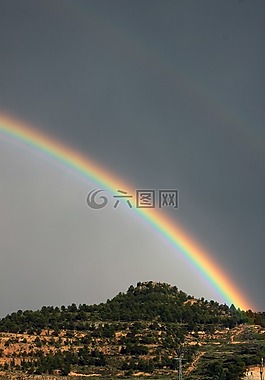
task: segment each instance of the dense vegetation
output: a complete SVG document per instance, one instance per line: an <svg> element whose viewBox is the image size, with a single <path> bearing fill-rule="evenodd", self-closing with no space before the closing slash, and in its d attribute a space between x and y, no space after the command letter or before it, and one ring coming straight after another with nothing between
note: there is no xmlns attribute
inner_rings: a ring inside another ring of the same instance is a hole
<svg viewBox="0 0 265 380"><path fill-rule="evenodd" d="M149 283L138 283L136 287L130 286L126 294L120 293L112 299L98 305L87 305L85 304L77 306L73 304L67 307L63 306L60 307L46 306L37 311L26 310L8 315L0 321L0 331L19 332L32 332L45 329L61 330L59 329L79 330L88 329L87 321L124 321L128 322L145 320L162 322L177 323L185 323L193 330L197 324L220 324L226 327L233 327L241 323L251 322L265 326L265 313L256 314L250 311L246 312L236 310L233 306L221 305L216 302L204 300L203 298L193 303L193 297L189 296L185 293L177 289L177 287L164 284L148 282Z"/></svg>
<svg viewBox="0 0 265 380"><path fill-rule="evenodd" d="M157 376L167 376L178 367L176 358L183 349L185 360L184 367L187 373L185 378L235 380L241 378L247 366L259 362L261 355L265 355L264 338L252 324L265 326L265 313L255 313L251 311L241 311L233 306L221 305L216 302L202 299L195 299L173 286L166 284L148 282L130 286L126 293L120 293L112 299L98 305L74 305L57 307L45 306L36 311L26 310L13 313L0 320L0 331L2 335L2 341L0 345L0 356L5 358L2 370L16 369L31 374L53 373L57 370L63 375L67 375L71 369L81 373L99 373L107 376L121 374L129 376L136 372L147 372ZM189 372L189 367L198 355L202 356L199 364ZM232 345L235 334L240 344ZM219 347L216 351L216 340L218 340Z"/></svg>

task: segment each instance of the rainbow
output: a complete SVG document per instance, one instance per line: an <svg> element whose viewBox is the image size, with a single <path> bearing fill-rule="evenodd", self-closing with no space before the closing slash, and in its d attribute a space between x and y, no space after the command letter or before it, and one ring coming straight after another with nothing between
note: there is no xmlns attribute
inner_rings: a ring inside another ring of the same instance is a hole
<svg viewBox="0 0 265 380"><path fill-rule="evenodd" d="M136 208L135 211L140 217L153 227L153 229L159 233L190 263L203 277L211 287L218 291L227 304L232 304L246 311L252 305L223 272L216 263L211 260L210 255L196 242L174 221L174 222L167 216L154 209L142 209ZM118 189L122 189L130 194L134 191L132 187L126 184L112 173L110 173L87 157L58 142L21 121L18 121L4 114L0 114L0 135L8 137L15 141L19 141L28 146L33 148L39 152L41 152L77 172L113 193Z"/></svg>

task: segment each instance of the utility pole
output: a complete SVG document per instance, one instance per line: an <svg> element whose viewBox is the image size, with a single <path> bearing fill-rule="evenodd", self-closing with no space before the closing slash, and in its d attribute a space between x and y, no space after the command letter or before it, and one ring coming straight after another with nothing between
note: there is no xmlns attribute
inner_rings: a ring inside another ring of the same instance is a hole
<svg viewBox="0 0 265 380"><path fill-rule="evenodd" d="M178 380L182 380L182 360L183 354L181 353L178 358L179 364L178 376Z"/></svg>
<svg viewBox="0 0 265 380"><path fill-rule="evenodd" d="M260 369L260 379L263 380L263 358L261 358Z"/></svg>
<svg viewBox="0 0 265 380"><path fill-rule="evenodd" d="M184 351L184 347L181 348L177 350L178 357L175 359L177 359L179 364L178 373L178 380L182 380L182 360L184 360L183 357Z"/></svg>

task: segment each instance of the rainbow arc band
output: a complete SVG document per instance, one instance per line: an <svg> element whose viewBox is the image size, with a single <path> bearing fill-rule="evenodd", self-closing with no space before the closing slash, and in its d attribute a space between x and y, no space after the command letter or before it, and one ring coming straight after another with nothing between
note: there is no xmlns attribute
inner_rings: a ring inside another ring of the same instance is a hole
<svg viewBox="0 0 265 380"><path fill-rule="evenodd" d="M211 259L211 255L207 252L180 226L166 215L154 209L144 208L146 209L135 209L135 211L140 217L144 221L151 225L155 232L161 234L174 248L177 253L182 255L197 272L206 280L210 287L214 289L221 296L225 303L234 305L244 310L253 308L251 304L241 292L226 275L222 269ZM0 113L0 134L7 136L12 139L17 140L28 146L44 153L55 160L72 169L90 180L114 193L120 188L129 193L133 192L133 187L98 165L91 159L73 150L62 143L58 142L21 121Z"/></svg>

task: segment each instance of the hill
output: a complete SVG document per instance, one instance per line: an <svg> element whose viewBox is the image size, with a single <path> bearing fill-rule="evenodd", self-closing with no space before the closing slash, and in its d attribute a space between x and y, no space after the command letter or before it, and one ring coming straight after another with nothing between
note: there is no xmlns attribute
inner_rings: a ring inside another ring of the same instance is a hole
<svg viewBox="0 0 265 380"><path fill-rule="evenodd" d="M257 365L265 352L265 314L238 310L233 306L221 305L216 302L193 298L176 287L163 283L146 282L138 283L136 287L130 286L126 293L120 293L112 299L98 305L74 305L57 307L45 306L36 311L26 310L8 315L0 320L0 373L3 379L35 376L44 374L69 378L100 377L128 377L133 376L176 377L178 365L177 356L183 355L183 371L185 379L240 379L249 365Z"/></svg>

